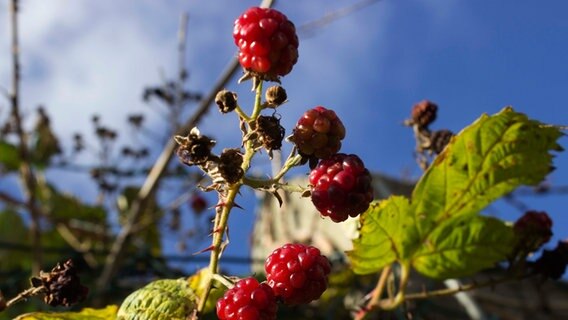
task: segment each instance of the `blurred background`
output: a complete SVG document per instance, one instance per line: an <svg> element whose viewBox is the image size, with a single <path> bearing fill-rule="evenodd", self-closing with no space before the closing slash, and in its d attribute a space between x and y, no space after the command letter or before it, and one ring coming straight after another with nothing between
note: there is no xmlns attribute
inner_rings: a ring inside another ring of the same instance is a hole
<svg viewBox="0 0 568 320"><path fill-rule="evenodd" d="M21 0L19 12L21 74L20 101L23 125L30 131L30 145L39 155L32 160L41 189L38 196L52 216L38 220L45 249L41 266L45 271L65 255L84 261L84 267L100 270L113 241L111 235L120 232L145 178L176 130L180 129L199 109L237 53L232 37L233 20L259 1L151 1ZM276 1L274 6L296 24L300 40L299 59L292 72L281 80L290 101L277 110L288 135L303 112L320 104L337 112L348 130L341 152L358 154L370 170L410 183L422 175L414 154L415 143L411 130L403 124L414 104L426 98L439 105L438 119L432 127L457 132L484 113L494 114L508 105L544 123L568 125L565 93L568 86L568 3L564 1L495 1L391 0L357 1L315 0L298 2ZM208 265L208 254L193 254L209 245L209 222L217 195L198 191L197 183L207 184L197 169L184 167L173 157L159 186L144 204L140 228L128 245L129 258L117 273L145 278L185 276ZM0 286L3 292L23 287L32 267L31 240L26 238L31 220L25 209L26 194L17 174L18 164L0 156L4 164L0 178ZM557 168L537 191L528 188L490 206L486 213L513 221L528 209L548 212L554 221L552 245L568 236L566 206L568 179L567 154L560 153L554 160ZM243 208L232 213L230 224L231 242L225 253L223 268L227 273L242 275L251 273L251 234L260 200L252 190L245 190L237 201ZM221 115L214 104L198 121L201 132L217 140L216 151L241 145L236 115ZM7 95L12 85L11 31L8 0L0 0L0 93ZM239 69L223 87L238 93L240 106L250 112L254 98L249 83L238 85ZM2 151L6 155L18 142L17 133L9 126L2 131ZM255 174L270 174L272 164L265 154L254 161ZM10 123L10 101L0 95L0 124ZM289 177L306 176L307 166L290 171ZM285 158L291 148L285 144L282 154ZM183 101L171 99L182 91ZM50 146L39 151L37 145Z"/></svg>

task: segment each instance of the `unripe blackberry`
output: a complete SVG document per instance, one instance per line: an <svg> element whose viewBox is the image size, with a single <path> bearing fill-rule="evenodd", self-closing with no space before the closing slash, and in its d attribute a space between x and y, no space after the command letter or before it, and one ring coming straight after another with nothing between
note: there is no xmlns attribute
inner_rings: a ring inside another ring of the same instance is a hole
<svg viewBox="0 0 568 320"><path fill-rule="evenodd" d="M300 154L307 158L325 159L330 157L341 149L341 141L345 136L345 127L333 110L328 110L322 106L318 106L305 112L303 116L299 119L290 139L297 147Z"/></svg>
<svg viewBox="0 0 568 320"><path fill-rule="evenodd" d="M289 73L296 62L298 58L298 47L299 43L294 24L283 14L276 10L268 8L251 7L242 14L234 23L233 35L235 43L239 49L238 57L241 65L244 69L266 80L278 80L278 76L283 76Z"/></svg>
<svg viewBox="0 0 568 320"><path fill-rule="evenodd" d="M276 299L270 286L265 283L259 283L255 278L246 278L237 282L234 287L226 291L223 297L218 300L216 304L216 311L217 315L220 320L271 320L276 319L277 307Z"/></svg>
<svg viewBox="0 0 568 320"><path fill-rule="evenodd" d="M309 176L309 180L311 187L311 200L319 212L324 216L328 216L335 222L341 222L347 219L349 216L354 217L362 213L368 209L370 203L373 199L372 177L358 156L339 153L328 159L322 160L319 163L311 172Z"/></svg>
<svg viewBox="0 0 568 320"><path fill-rule="evenodd" d="M282 299L284 303L289 305L304 304L319 299L327 287L328 281L328 276L331 270L330 264L327 258L320 253L319 249L301 244L287 244L275 250L266 260L265 267L268 283L272 288L276 296Z"/></svg>
<svg viewBox="0 0 568 320"><path fill-rule="evenodd" d="M422 128L427 128L436 119L438 106L434 103L427 100L423 100L413 106L412 111L412 120L413 124L417 125Z"/></svg>

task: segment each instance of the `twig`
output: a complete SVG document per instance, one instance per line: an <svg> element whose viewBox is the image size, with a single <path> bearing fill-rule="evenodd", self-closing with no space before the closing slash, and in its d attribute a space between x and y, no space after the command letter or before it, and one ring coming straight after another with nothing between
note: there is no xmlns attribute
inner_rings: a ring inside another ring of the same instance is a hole
<svg viewBox="0 0 568 320"><path fill-rule="evenodd" d="M32 273L35 274L39 273L42 262L40 219L36 207L36 199L35 180L32 169L29 162L29 151L27 147L27 141L22 122L20 111L19 99L20 91L20 65L19 56L20 50L18 38L18 0L11 0L10 13L12 32L11 36L12 40L11 48L12 54L12 91L10 96L12 117L16 128L16 132L19 138L19 150L21 162L20 165L20 173L26 196L26 202L30 212L31 219L30 224L30 228L33 250Z"/></svg>
<svg viewBox="0 0 568 320"><path fill-rule="evenodd" d="M425 299L433 297L452 295L461 292L470 291L476 289L487 287L492 287L504 283L511 281L522 280L536 275L531 273L520 276L511 276L498 279L490 279L486 281L482 282L473 282L469 284L459 286L455 288L449 288L432 291L427 291L418 293L408 294L405 296L406 300L410 300Z"/></svg>
<svg viewBox="0 0 568 320"><path fill-rule="evenodd" d="M10 307L16 303L26 299L30 297L35 296L39 294L44 293L46 289L43 285L39 287L33 287L26 290L20 293L15 297L6 302L6 308Z"/></svg>

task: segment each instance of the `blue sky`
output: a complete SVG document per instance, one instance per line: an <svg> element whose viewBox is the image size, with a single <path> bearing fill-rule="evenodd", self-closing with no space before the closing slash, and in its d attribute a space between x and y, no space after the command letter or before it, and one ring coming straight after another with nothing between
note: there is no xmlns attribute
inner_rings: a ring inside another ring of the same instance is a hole
<svg viewBox="0 0 568 320"><path fill-rule="evenodd" d="M370 169L395 176L408 175L416 178L420 173L413 158L414 142L410 130L400 124L409 116L411 105L423 99L435 101L440 107L435 129L446 128L457 131L472 122L483 112L495 113L508 104L533 118L549 123L568 125L568 113L565 94L568 83L568 2L562 0L538 1L511 1L383 0L300 38L299 62L283 82L291 101L280 110L284 127L290 132L301 113L319 104L334 109L348 127L343 152L360 154ZM29 115L37 104L45 104L60 135L69 141L72 133L90 127L90 115L97 112L109 124L120 127L129 112L150 110L140 101L142 87L160 82L163 75L173 76L176 66L176 35L180 13L187 10L190 15L188 37L187 65L190 71L189 86L206 93L235 52L231 31L234 19L249 6L257 5L257 1L169 1L135 0L113 1L61 0L23 0L21 20L23 73L23 102ZM311 0L307 1L278 1L276 7L299 26L357 1ZM525 199L531 208L548 211L554 220L555 240L568 237L568 218L565 213L566 195ZM202 133L215 135L220 148L239 145L234 117L223 117L215 111L209 113L201 127ZM0 2L0 20L4 25L0 30L0 86L9 87L9 44L7 16L8 0ZM233 232L229 253L237 254L244 251L234 243L248 243L248 229L252 222L253 201L251 192L244 193L247 213L237 212L238 220L245 221L241 233ZM80 187L87 199L94 195L94 188L85 178L54 173L53 178L64 178L60 188L72 191ZM558 169L549 178L554 185L568 185L568 155L561 154L554 160ZM234 80L228 89L237 91L242 105L252 102L248 84L238 86ZM512 207L498 203L492 212L513 220L520 214ZM154 131L159 132L163 123L157 116L151 122ZM6 103L0 102L0 111L4 115ZM568 139L563 138L560 143L566 148ZM267 165L268 161L258 161L259 166Z"/></svg>

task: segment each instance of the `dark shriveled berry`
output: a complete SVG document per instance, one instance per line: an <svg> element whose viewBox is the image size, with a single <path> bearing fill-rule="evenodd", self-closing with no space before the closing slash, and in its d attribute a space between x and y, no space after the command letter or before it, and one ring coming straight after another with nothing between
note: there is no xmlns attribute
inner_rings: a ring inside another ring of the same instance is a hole
<svg viewBox="0 0 568 320"><path fill-rule="evenodd" d="M545 277L557 280L560 279L565 272L568 264L568 240L563 240L558 242L558 244L556 248L552 250L543 250L542 254L533 264L533 270L537 273L544 275Z"/></svg>
<svg viewBox="0 0 568 320"><path fill-rule="evenodd" d="M454 135L452 131L444 129L442 130L434 131L431 136L431 148L436 154L440 154L444 149Z"/></svg>
<svg viewBox="0 0 568 320"><path fill-rule="evenodd" d="M199 130L197 128L193 128L187 136L176 136L174 137L179 146L177 152L180 161L187 165L204 165L212 156L211 151L216 142L207 136L201 135Z"/></svg>
<svg viewBox="0 0 568 320"><path fill-rule="evenodd" d="M243 155L239 149L229 148L231 149L224 149L219 158L219 171L224 180L231 184L238 182L243 176L244 172L241 166L243 162Z"/></svg>
<svg viewBox="0 0 568 320"><path fill-rule="evenodd" d="M255 278L246 278L237 282L234 287L225 292L224 296L217 301L216 306L216 311L217 315L220 320L272 320L276 319L277 307L276 299L271 287L264 283L259 283Z"/></svg>
<svg viewBox="0 0 568 320"><path fill-rule="evenodd" d="M265 149L269 151L276 150L280 150L282 145L282 141L284 137L285 133L285 129L280 125L280 121L278 117L274 116L262 116L262 115L257 118L256 123L257 131L259 135L258 138L261 143Z"/></svg>
<svg viewBox="0 0 568 320"><path fill-rule="evenodd" d="M235 43L239 49L238 58L241 65L244 69L266 80L278 80L278 76L283 76L289 73L298 59L298 48L299 44L294 24L283 14L276 10L268 8L251 7L242 14L234 23L233 36Z"/></svg>
<svg viewBox="0 0 568 320"><path fill-rule="evenodd" d="M414 105L412 111L412 115L411 113L413 123L418 126L422 128L426 128L436 119L438 106L434 103L427 100L423 100Z"/></svg>
<svg viewBox="0 0 568 320"><path fill-rule="evenodd" d="M341 222L345 220L349 217L354 217L362 213L368 209L370 203L373 199L372 179L369 171L366 169L364 164L358 156L339 153L334 155L330 159L321 160L316 167L311 172L309 176L309 180L311 187L311 199L314 205L323 216L328 216L335 222Z"/></svg>
<svg viewBox="0 0 568 320"><path fill-rule="evenodd" d="M39 277L33 277L31 281L34 288L43 287L45 295L44 298L44 302L51 306L70 306L82 301L86 298L88 292L88 288L82 285L77 274L77 270L74 265L72 260L68 259L65 263L61 264L59 263L48 273L41 271Z"/></svg>
<svg viewBox="0 0 568 320"><path fill-rule="evenodd" d="M514 223L513 229L518 240L518 247L524 251L531 252L536 250L549 241L552 235L552 225L554 224L546 212L528 211Z"/></svg>
<svg viewBox="0 0 568 320"><path fill-rule="evenodd" d="M298 121L294 129L290 139L296 146L300 154L306 158L326 159L339 151L341 147L341 140L343 140L346 132L343 124L333 110L326 109L322 106L318 106L305 112L303 116Z"/></svg>
<svg viewBox="0 0 568 320"><path fill-rule="evenodd" d="M215 98L215 102L218 106L222 114L223 113L228 113L234 110L237 106L237 94L233 92L227 90L223 90L218 92Z"/></svg>
<svg viewBox="0 0 568 320"><path fill-rule="evenodd" d="M304 304L319 299L327 287L328 281L328 276L331 270L330 264L327 258L320 253L319 249L301 244L287 244L275 250L266 260L265 267L268 283L272 288L276 296L282 299L284 303L289 305Z"/></svg>

